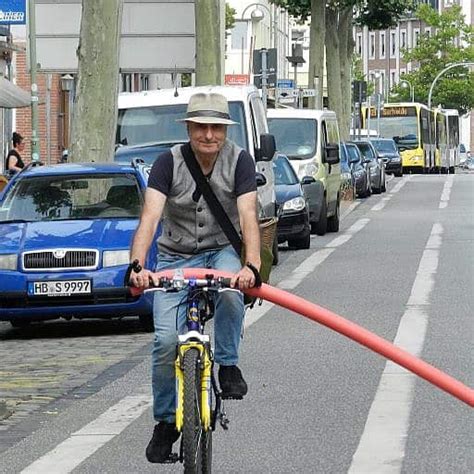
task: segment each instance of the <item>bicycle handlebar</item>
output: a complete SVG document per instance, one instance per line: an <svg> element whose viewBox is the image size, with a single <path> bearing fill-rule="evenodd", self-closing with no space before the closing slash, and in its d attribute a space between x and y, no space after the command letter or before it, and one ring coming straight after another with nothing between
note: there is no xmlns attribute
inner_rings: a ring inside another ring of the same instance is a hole
<svg viewBox="0 0 474 474"><path fill-rule="evenodd" d="M151 279L149 288L137 288L129 285L129 290L133 296L137 296L145 292L154 291L178 291L189 287L206 288L218 291L228 289L239 291L241 291L230 287L231 277L218 276L216 277L211 273L203 275L205 276L194 277L190 275L185 278L182 270L175 270L173 271L159 272L155 275L160 279L157 286Z"/></svg>

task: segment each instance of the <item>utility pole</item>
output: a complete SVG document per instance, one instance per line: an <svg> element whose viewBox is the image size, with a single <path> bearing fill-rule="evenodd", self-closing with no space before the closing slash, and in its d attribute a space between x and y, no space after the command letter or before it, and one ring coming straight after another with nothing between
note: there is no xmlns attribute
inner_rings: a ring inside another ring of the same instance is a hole
<svg viewBox="0 0 474 474"><path fill-rule="evenodd" d="M38 127L38 86L36 80L37 67L36 50L36 36L35 13L35 0L28 0L28 26L29 48L29 60L31 89L31 155L32 161L40 161L40 149Z"/></svg>
<svg viewBox="0 0 474 474"><path fill-rule="evenodd" d="M222 31L225 27L225 21L223 18L222 9L226 6L223 0L199 0L195 2L195 22L196 44L196 85L220 85L222 82L222 60L224 47Z"/></svg>

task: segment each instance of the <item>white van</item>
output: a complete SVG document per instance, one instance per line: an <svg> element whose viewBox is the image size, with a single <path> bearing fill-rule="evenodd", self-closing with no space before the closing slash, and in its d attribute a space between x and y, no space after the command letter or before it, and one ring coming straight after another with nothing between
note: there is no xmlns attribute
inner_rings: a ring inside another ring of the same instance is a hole
<svg viewBox="0 0 474 474"><path fill-rule="evenodd" d="M311 231L313 234L324 235L327 231L336 233L339 229L340 209L340 189L341 177L339 147L340 140L337 120L335 112L326 110L294 109L268 109L268 117L270 132L274 135L278 151L288 156L303 185L309 199Z"/></svg>

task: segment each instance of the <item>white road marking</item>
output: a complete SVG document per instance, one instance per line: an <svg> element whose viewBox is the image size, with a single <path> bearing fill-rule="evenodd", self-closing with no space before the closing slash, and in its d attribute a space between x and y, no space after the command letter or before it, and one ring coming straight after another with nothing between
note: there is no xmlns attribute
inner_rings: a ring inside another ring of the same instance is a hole
<svg viewBox="0 0 474 474"><path fill-rule="evenodd" d="M411 176L406 176L400 181L391 189L389 193L392 194L398 193L403 186L409 181L411 180Z"/></svg>
<svg viewBox="0 0 474 474"><path fill-rule="evenodd" d="M383 209L388 202L393 197L390 195L387 196L382 198L382 200L381 200L371 208L371 211L379 211Z"/></svg>
<svg viewBox="0 0 474 474"><path fill-rule="evenodd" d="M40 474L44 473L65 474L69 473L122 431L152 405L152 398L147 395L126 397L110 408L96 419L78 431L74 432L71 436L24 469L20 474ZM331 254L340 243L336 243L343 235L348 237L344 239L344 243L367 225L370 219L360 219L342 234L331 241L325 247L315 252L297 267L287 279L278 286L287 289L294 288ZM247 313L245 317L244 328L247 328L258 320L274 307L274 304L264 301L261 306L257 304L252 311Z"/></svg>
<svg viewBox="0 0 474 474"><path fill-rule="evenodd" d="M439 205L440 210L441 209L446 208L448 204L450 197L451 190L453 183L454 175L448 175L444 185Z"/></svg>
<svg viewBox="0 0 474 474"><path fill-rule="evenodd" d="M121 401L114 405L92 422L75 432L67 439L24 469L20 474L34 474L45 473L64 474L69 473L81 463L122 431L152 405L152 400L150 395L125 396Z"/></svg>
<svg viewBox="0 0 474 474"><path fill-rule="evenodd" d="M352 474L372 473L383 474L400 473L405 453L405 446L409 425L409 420L416 377L412 373L388 360L367 418L365 428L348 472ZM434 285L434 278L438 267L439 251L443 229L441 224L434 224L433 228L422 256L405 312L400 322L394 344L417 356L422 352L429 314L429 298Z"/></svg>

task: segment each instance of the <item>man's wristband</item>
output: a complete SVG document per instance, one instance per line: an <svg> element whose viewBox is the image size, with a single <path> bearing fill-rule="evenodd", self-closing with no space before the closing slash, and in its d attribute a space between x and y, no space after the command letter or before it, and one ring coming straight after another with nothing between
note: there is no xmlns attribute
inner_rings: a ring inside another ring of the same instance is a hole
<svg viewBox="0 0 474 474"><path fill-rule="evenodd" d="M255 279L255 287L257 287L257 288L262 286L262 280L259 272L255 266L252 263L248 262L247 261L245 265L253 272Z"/></svg>

